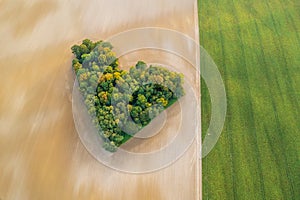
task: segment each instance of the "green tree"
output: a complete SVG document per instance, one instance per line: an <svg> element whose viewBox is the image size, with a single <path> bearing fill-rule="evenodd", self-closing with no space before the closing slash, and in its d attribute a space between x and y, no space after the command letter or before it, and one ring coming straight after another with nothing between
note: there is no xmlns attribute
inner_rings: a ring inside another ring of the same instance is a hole
<svg viewBox="0 0 300 200"><path fill-rule="evenodd" d="M152 65L148 68L146 63L142 61L138 61L135 66L132 66L128 72L119 68L119 63L115 53L112 50L113 46L110 43L101 41L94 42L88 39L84 39L81 44L72 46L71 49L75 56L72 62L72 66L76 74L80 90L83 95L87 109L92 119L93 124L104 141L103 147L109 151L115 151L119 145L123 143L128 136L124 137L127 134L135 134L144 126L145 126L166 107L184 94L183 85L183 75L166 69L161 67ZM142 85L147 82L149 84Z"/></svg>

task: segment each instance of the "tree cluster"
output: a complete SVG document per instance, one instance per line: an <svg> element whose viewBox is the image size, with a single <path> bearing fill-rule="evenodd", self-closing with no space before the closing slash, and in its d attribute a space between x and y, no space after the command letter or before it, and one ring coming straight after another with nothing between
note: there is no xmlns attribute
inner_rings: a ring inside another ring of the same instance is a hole
<svg viewBox="0 0 300 200"><path fill-rule="evenodd" d="M86 38L80 45L74 45L71 49L75 57L73 60L72 65L77 77L79 84L79 89L82 94L89 113L96 128L99 134L104 139L104 148L109 151L113 152L119 146L125 142L165 109L171 105L179 98L184 95L183 82L183 74L170 71L160 66L156 66L150 65L149 67L142 61L138 61L136 65L131 67L128 72L119 68L119 64L116 55L112 50L113 46L110 43L102 41L94 42Z"/></svg>

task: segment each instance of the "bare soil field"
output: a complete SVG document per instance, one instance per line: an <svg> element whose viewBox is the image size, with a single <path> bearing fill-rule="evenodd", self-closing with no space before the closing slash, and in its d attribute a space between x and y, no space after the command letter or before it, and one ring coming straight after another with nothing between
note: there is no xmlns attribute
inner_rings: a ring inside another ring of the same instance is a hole
<svg viewBox="0 0 300 200"><path fill-rule="evenodd" d="M98 39L104 39L116 33L133 28L151 26L174 29L198 40L197 4L193 1L167 0L163 1L136 1L130 0L96 1L82 2L30 0L31 1L3 0L0 4L0 42L2 49L0 56L1 79L0 98L0 194L1 200L80 199L114 200L125 199L166 200L199 199L201 195L197 188L201 191L199 184L200 170L200 165L196 158L197 152L196 141L179 160L170 166L157 172L140 175L121 173L104 166L95 160L86 150L80 141L74 126L72 112L71 95L74 78L71 69L71 63L72 55L69 47L85 38Z"/></svg>

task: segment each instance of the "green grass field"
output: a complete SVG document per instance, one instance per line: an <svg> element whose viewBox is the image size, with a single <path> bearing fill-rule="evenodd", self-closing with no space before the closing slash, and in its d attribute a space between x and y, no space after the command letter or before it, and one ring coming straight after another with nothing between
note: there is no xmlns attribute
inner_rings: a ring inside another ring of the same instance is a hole
<svg viewBox="0 0 300 200"><path fill-rule="evenodd" d="M211 55L215 61L222 75L226 89L228 109L224 130L216 146L208 156L203 159L203 199L248 199L252 200L269 199L277 200L282 199L300 199L300 163L299 159L300 147L300 2L295 0L247 0L242 1L234 0L200 0L198 3L199 9L200 43ZM202 118L203 134L207 129L210 118L210 99L205 85L202 81Z"/></svg>

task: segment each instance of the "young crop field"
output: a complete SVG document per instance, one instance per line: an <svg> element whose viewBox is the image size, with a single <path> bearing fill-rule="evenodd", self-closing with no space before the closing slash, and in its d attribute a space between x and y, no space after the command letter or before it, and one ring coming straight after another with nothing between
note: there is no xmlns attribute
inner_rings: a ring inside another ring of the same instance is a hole
<svg viewBox="0 0 300 200"><path fill-rule="evenodd" d="M200 43L210 54L216 63L222 76L226 89L228 109L224 128L218 143L209 155L203 159L202 169L203 199L300 199L300 163L299 159L300 147L300 15L300 2L295 0L250 0L246 1L230 0L198 0L199 11ZM202 82L202 126L204 135L210 119L210 99L204 82Z"/></svg>

